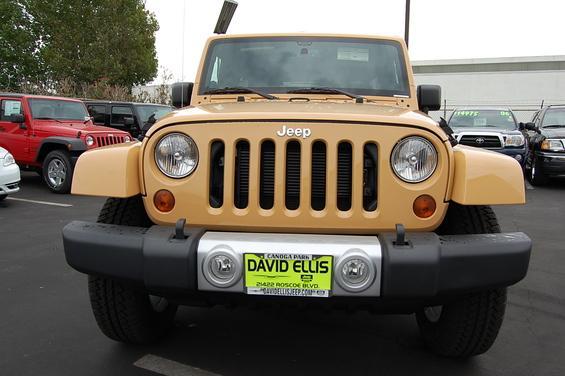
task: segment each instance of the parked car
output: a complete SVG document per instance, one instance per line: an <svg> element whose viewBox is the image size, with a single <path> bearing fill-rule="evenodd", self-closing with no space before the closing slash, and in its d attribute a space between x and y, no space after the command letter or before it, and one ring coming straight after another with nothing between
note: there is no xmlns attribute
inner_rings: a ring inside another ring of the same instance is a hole
<svg viewBox="0 0 565 376"><path fill-rule="evenodd" d="M14 157L4 148L0 147L0 201L4 200L8 195L15 193L19 191L20 171L18 166L15 161Z"/></svg>
<svg viewBox="0 0 565 376"><path fill-rule="evenodd" d="M503 319L507 287L521 280L527 271L532 241L524 233L501 233L492 204L523 204L526 197L522 171L518 161L496 153L455 144L448 129L425 114L441 107L441 89L434 85L415 86L406 45L400 38L313 34L222 36L209 38L195 82L173 86L173 105L190 105L162 118L148 132L142 142L86 153L79 158L72 193L108 197L97 223L74 221L62 230L66 259L73 268L89 275L89 290L93 312L101 331L112 339L128 343L150 343L171 329L178 304L282 304L363 309L393 313L415 313L425 343L439 355L464 358L486 352L495 340ZM102 167L109 163L116 167L109 172Z"/></svg>
<svg viewBox="0 0 565 376"><path fill-rule="evenodd" d="M131 137L127 132L117 131L111 128L94 126L91 121L85 106L80 100L66 98L6 93L0 93L0 146L10 150L16 162L22 170L34 170L41 174L49 189L56 193L66 193L70 191L75 163L79 156L87 150L103 146L133 141Z"/></svg>
<svg viewBox="0 0 565 376"><path fill-rule="evenodd" d="M518 123L512 110L508 108L467 108L463 109L456 109L452 114L448 123L454 133L453 135L460 144L477 147L499 152L512 157L523 166L528 147L524 133L524 128L523 124Z"/></svg>
<svg viewBox="0 0 565 376"><path fill-rule="evenodd" d="M531 122L525 124L528 133L530 149L526 159L525 167L528 180L534 185L542 185L547 183L550 178L565 177L565 105L548 106L535 113Z"/></svg>
<svg viewBox="0 0 565 376"><path fill-rule="evenodd" d="M97 100L85 100L88 111L95 125L107 126L129 132L133 137L137 138L142 137L149 128L158 120L173 110L172 106L144 103L103 101Z"/></svg>

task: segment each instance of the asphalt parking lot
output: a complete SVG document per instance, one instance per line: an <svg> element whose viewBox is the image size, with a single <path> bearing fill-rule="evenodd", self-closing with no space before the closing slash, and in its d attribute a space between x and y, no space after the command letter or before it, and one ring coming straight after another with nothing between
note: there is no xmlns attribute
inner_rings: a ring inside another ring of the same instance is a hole
<svg viewBox="0 0 565 376"><path fill-rule="evenodd" d="M428 353L420 342L416 322L412 316L377 316L366 313L324 313L216 308L210 309L183 308L179 311L174 332L158 345L147 347L130 347L110 341L99 332L91 312L87 294L86 277L67 266L62 249L61 228L72 219L95 220L104 199L50 194L36 174L24 173L21 192L0 203L0 375L245 375L422 375L565 375L565 219L565 180L543 188L527 189L528 205L494 208L504 231L524 231L533 238L534 248L527 278L510 289L506 318L496 343L486 355L462 362L439 358Z"/></svg>

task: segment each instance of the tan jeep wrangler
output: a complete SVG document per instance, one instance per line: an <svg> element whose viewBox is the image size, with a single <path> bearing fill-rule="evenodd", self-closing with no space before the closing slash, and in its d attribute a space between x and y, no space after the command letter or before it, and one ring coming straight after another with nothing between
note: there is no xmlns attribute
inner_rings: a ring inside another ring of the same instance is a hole
<svg viewBox="0 0 565 376"><path fill-rule="evenodd" d="M72 222L63 231L66 259L73 268L88 275L92 307L100 329L111 339L129 343L148 343L171 328L177 305L267 303L368 309L375 312L415 313L425 343L437 354L461 358L486 352L492 344L502 323L506 301L506 287L520 281L526 275L532 241L522 233L502 233L490 205L525 203L524 183L519 163L504 155L456 144L445 124L434 121L425 113L439 108L441 94L438 86L416 86L404 41L393 37L287 34L214 36L207 41L195 83L174 86L174 103L188 105L155 123L141 143L110 146L87 152L78 159L72 190L75 194L110 197L100 212L98 223Z"/></svg>

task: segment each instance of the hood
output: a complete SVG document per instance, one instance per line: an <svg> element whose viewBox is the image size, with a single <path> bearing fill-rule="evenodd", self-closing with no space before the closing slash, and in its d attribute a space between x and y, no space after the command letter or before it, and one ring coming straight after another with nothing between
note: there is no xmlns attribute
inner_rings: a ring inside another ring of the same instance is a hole
<svg viewBox="0 0 565 376"><path fill-rule="evenodd" d="M235 102L212 104L190 107L172 112L157 122L146 135L150 136L164 126L186 122L265 120L270 121L275 120L298 121L333 121L410 125L428 129L437 134L445 141L447 137L435 121L428 116L421 112L393 106L379 105L366 103L362 104L351 103L315 102L262 101L252 102Z"/></svg>
<svg viewBox="0 0 565 376"><path fill-rule="evenodd" d="M500 128L488 127L453 127L452 129L454 133L458 134L463 132L468 133L487 133L508 134L523 134L517 129L512 130Z"/></svg>
<svg viewBox="0 0 565 376"><path fill-rule="evenodd" d="M541 128L540 130L542 135L546 137L547 138L565 138L565 128Z"/></svg>
<svg viewBox="0 0 565 376"><path fill-rule="evenodd" d="M77 136L76 135L79 130L83 134L107 133L120 134L127 134L127 132L113 128L102 126L93 125L90 121L86 124L79 120L75 121L65 121L57 122L49 120L50 121L35 120L36 124L42 128L42 129L56 134Z"/></svg>

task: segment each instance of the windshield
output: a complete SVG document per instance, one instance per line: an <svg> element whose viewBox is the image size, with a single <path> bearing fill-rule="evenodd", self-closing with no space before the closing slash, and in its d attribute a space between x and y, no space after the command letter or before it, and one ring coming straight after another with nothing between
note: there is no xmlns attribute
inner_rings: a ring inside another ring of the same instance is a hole
<svg viewBox="0 0 565 376"><path fill-rule="evenodd" d="M542 127L546 126L555 125L565 125L565 109L551 109L547 110L543 118L542 125L541 124Z"/></svg>
<svg viewBox="0 0 565 376"><path fill-rule="evenodd" d="M142 124L146 123L153 114L155 118L153 119L158 120L173 110L171 107L167 106L144 105L136 106L139 118Z"/></svg>
<svg viewBox="0 0 565 376"><path fill-rule="evenodd" d="M255 89L267 93L285 93L289 91L304 88L319 87L340 89L357 95L380 96L409 95L409 87L403 51L399 43L392 41L346 38L273 37L275 38L237 38L213 41L209 49L200 86L200 95L212 90L234 87L243 87Z"/></svg>
<svg viewBox="0 0 565 376"><path fill-rule="evenodd" d="M507 110L459 110L454 112L449 122L449 126L453 128L462 127L467 127L486 128L490 127L495 128L500 128L510 130L516 129L516 121L512 113Z"/></svg>
<svg viewBox="0 0 565 376"><path fill-rule="evenodd" d="M85 121L89 115L84 104L82 102L48 99L29 99L33 119L40 119L75 120Z"/></svg>

